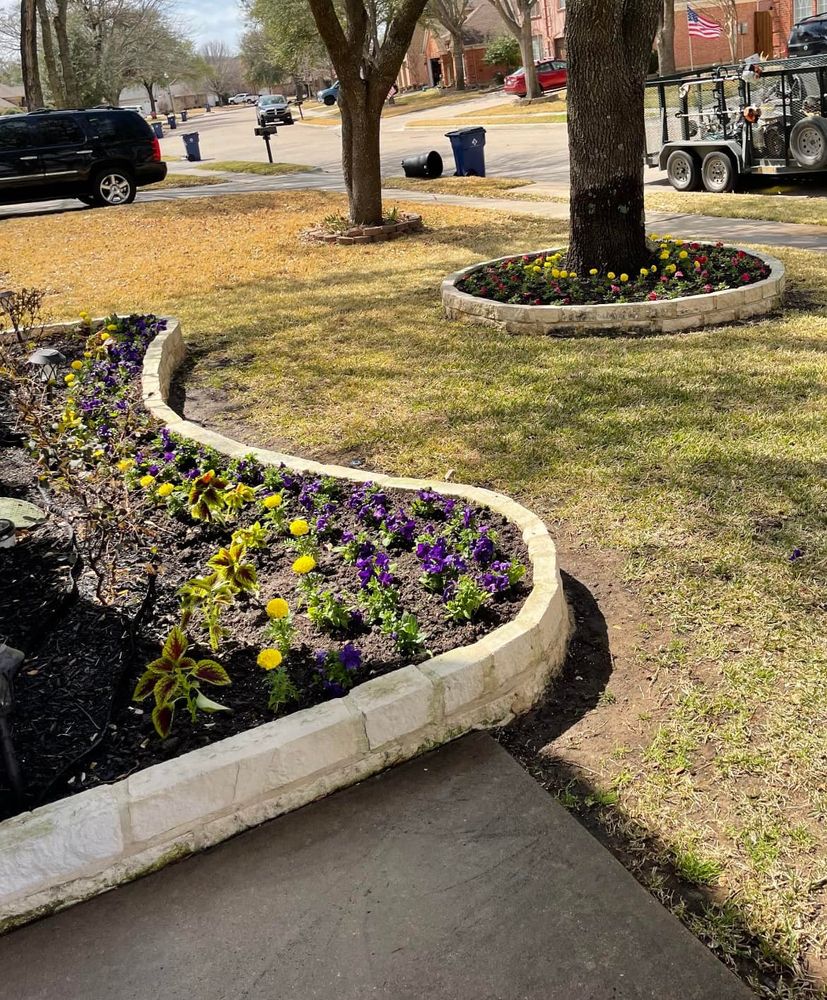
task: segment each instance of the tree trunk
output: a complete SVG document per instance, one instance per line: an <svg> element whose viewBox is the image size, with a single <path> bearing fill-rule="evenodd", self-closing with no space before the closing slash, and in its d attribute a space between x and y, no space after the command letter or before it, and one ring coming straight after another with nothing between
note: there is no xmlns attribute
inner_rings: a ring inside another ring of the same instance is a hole
<svg viewBox="0 0 827 1000"><path fill-rule="evenodd" d="M656 37L656 45L658 56L658 70L660 76L668 76L676 74L676 65L674 44L675 28L675 0L663 0L661 16Z"/></svg>
<svg viewBox="0 0 827 1000"><path fill-rule="evenodd" d="M452 42L453 58L455 81L455 89L463 92L466 88L464 58L464 43L461 30L460 32L452 35Z"/></svg>
<svg viewBox="0 0 827 1000"><path fill-rule="evenodd" d="M380 142L381 106L373 107L362 86L354 93L347 92L342 84L341 93L343 174L348 195L350 221L358 225L380 225L383 220L381 187Z"/></svg>
<svg viewBox="0 0 827 1000"><path fill-rule="evenodd" d="M154 91L154 83L146 80L142 80L142 84L147 92L150 103L152 116L157 116L157 106Z"/></svg>
<svg viewBox="0 0 827 1000"><path fill-rule="evenodd" d="M523 12L523 20L519 39L526 84L526 99L534 99L540 97L542 93L538 82L533 50L531 19L529 12L526 8Z"/></svg>
<svg viewBox="0 0 827 1000"><path fill-rule="evenodd" d="M21 0L21 23L20 42L21 64L26 103L29 111L43 107L44 102L39 73L38 57L37 34L36 0Z"/></svg>
<svg viewBox="0 0 827 1000"><path fill-rule="evenodd" d="M64 90L66 106L70 108L77 108L80 103L76 77L72 62L70 41L68 37L67 16L68 0L57 0L56 11L53 21L56 36Z"/></svg>
<svg viewBox="0 0 827 1000"><path fill-rule="evenodd" d="M65 107L65 97L56 59L54 43L46 0L36 0L37 12L40 25L40 32L43 55L52 102L56 107L61 108Z"/></svg>
<svg viewBox="0 0 827 1000"><path fill-rule="evenodd" d="M573 0L568 4L566 30L568 53L568 124L571 189L571 239L568 262L571 269L585 273L593 267L634 274L647 260L643 190L643 171L645 147L644 110L644 83L662 0L596 2L592 0Z"/></svg>

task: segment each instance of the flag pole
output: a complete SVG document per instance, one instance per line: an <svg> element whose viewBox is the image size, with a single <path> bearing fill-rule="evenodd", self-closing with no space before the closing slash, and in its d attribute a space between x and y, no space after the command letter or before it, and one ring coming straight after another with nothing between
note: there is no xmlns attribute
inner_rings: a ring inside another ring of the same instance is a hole
<svg viewBox="0 0 827 1000"><path fill-rule="evenodd" d="M689 29L689 25L687 20L687 30L689 51L690 63L690 71L694 72L694 62L692 40L692 34Z"/></svg>

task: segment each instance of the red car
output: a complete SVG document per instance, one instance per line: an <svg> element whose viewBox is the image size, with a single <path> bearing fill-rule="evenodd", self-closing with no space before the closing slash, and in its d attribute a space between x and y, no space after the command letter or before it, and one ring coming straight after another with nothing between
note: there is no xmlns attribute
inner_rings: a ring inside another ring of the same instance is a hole
<svg viewBox="0 0 827 1000"><path fill-rule="evenodd" d="M566 62L559 60L545 60L536 63L538 81L542 91L549 91L563 88L567 86L567 69ZM526 93L525 73L522 67L506 77L504 89L506 93L524 97Z"/></svg>

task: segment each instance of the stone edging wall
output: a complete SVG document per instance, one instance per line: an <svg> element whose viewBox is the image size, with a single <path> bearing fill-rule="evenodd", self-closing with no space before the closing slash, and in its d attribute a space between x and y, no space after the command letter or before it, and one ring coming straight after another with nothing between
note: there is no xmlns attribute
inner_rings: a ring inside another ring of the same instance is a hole
<svg viewBox="0 0 827 1000"><path fill-rule="evenodd" d="M442 282L442 298L446 315L451 319L462 319L498 327L511 334L563 336L591 336L616 332L626 334L663 334L736 322L771 312L780 305L785 286L785 269L781 260L750 249L733 246L761 259L772 269L769 278L743 287L700 295L650 302L561 306L528 306L497 302L460 291L456 286L463 278L488 265L515 258L511 255L471 266L449 276ZM561 248L549 248L535 253L555 252Z"/></svg>
<svg viewBox="0 0 827 1000"><path fill-rule="evenodd" d="M517 618L472 645L447 652L419 665L410 665L355 687L346 697L306 709L133 774L121 782L94 788L0 823L0 932L111 888L312 801L477 728L501 724L530 707L563 664L571 620L564 596L553 542L540 518L501 493L450 483L436 483L442 492L488 506L520 526L533 568L533 588ZM172 376L187 355L179 323L171 319L166 332L154 340L146 354L143 382L144 403L152 414L172 430L234 457L252 453L263 462L358 481L371 480L393 489L416 490L434 483L383 476L247 447L181 418L167 404Z"/></svg>

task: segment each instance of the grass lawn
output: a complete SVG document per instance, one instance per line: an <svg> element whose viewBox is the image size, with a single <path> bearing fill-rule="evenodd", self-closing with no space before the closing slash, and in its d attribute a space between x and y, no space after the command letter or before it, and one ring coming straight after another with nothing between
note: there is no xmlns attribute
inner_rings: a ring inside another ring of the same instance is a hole
<svg viewBox="0 0 827 1000"><path fill-rule="evenodd" d="M453 194L473 197L529 199L547 200L545 196L524 194L521 189L530 185L534 182L525 179L492 177L459 177L447 176L432 180L403 177L385 177L382 182L383 189L415 190L438 194Z"/></svg>
<svg viewBox="0 0 827 1000"><path fill-rule="evenodd" d="M479 92L471 90L465 92L430 90L397 95L393 105L385 104L382 111L382 117L387 118L405 115L413 112L439 108L470 101L479 96ZM336 105L326 110L305 119L305 124L320 125L338 125L341 121L340 111Z"/></svg>
<svg viewBox="0 0 827 1000"><path fill-rule="evenodd" d="M301 231L345 204L337 195L294 191L288 201L276 193L145 204L113 211L5 219L10 284L49 287L52 317L148 310L181 317L195 358L187 392L201 413L236 437L392 472L439 479L451 468L457 480L501 488L539 511L563 542L564 570L598 564L609 581L605 606L622 593L627 611L609 618L613 669L599 701L544 752L550 760L573 760L592 792L552 784L564 803L598 821L627 864L728 962L763 969L762 997L815 998L804 967L826 980L827 906L827 467L827 255L773 250L789 267L789 309L780 317L688 335L625 339L551 339L508 336L486 327L447 322L439 305L441 277L470 262L565 240L553 222L438 204L427 206L427 233L392 243L360 247L308 246L298 240Z"/></svg>
<svg viewBox="0 0 827 1000"><path fill-rule="evenodd" d="M206 185L213 185L226 183L226 179L207 175L201 176L194 174L170 173L164 180L144 187L142 190L153 190L196 187L202 187Z"/></svg>
<svg viewBox="0 0 827 1000"><path fill-rule="evenodd" d="M278 175L303 172L317 172L318 168L309 165L286 163L275 163L251 161L211 161L201 165L198 169L224 171L234 173L250 173L260 175Z"/></svg>
<svg viewBox="0 0 827 1000"><path fill-rule="evenodd" d="M820 196L773 194L769 190L762 193L735 193L719 195L704 192L696 193L683 193L668 190L661 192L648 191L646 195L646 207L654 211L701 214L714 216L827 226L827 198Z"/></svg>

